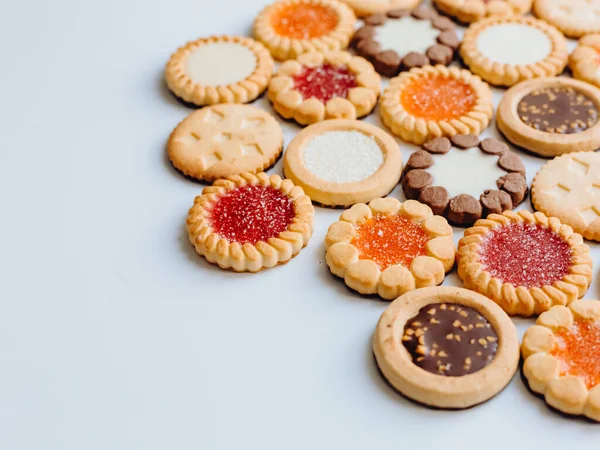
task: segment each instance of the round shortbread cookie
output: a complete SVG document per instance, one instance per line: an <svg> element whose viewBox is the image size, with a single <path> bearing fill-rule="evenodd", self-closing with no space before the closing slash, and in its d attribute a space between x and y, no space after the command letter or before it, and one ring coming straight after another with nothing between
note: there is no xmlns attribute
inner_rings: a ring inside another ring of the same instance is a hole
<svg viewBox="0 0 600 450"><path fill-rule="evenodd" d="M281 61L298 57L301 53L320 51L320 52L342 50L347 47L354 29L356 18L351 8L347 5L337 0L281 0L265 7L256 18L253 27L253 33L256 39L264 44L269 50L274 58Z"/></svg>
<svg viewBox="0 0 600 450"><path fill-rule="evenodd" d="M573 74L573 77L594 85L600 88L600 34L591 34L580 38L577 46L570 56L569 61L569 66Z"/></svg>
<svg viewBox="0 0 600 450"><path fill-rule="evenodd" d="M600 32L600 0L534 0L533 12L536 16L554 25L568 37L578 38L588 34Z"/></svg>
<svg viewBox="0 0 600 450"><path fill-rule="evenodd" d="M526 14L531 8L532 4L532 0L433 0L434 5L445 14L456 18L463 23L472 23L487 17L506 17Z"/></svg>
<svg viewBox="0 0 600 450"><path fill-rule="evenodd" d="M512 143L542 156L554 156L577 151L592 151L600 148L600 89L584 82L564 77L543 78L526 81L512 87L503 96L498 107L496 121L498 128Z"/></svg>
<svg viewBox="0 0 600 450"><path fill-rule="evenodd" d="M536 209L549 216L556 217L587 239L600 241L600 154L591 152L578 152L560 156L548 162L539 170L534 179L531 192L533 205Z"/></svg>
<svg viewBox="0 0 600 450"><path fill-rule="evenodd" d="M409 398L426 405L440 408L459 409L467 408L489 400L501 391L512 379L518 367L519 357L519 346L516 328L508 316L493 302L484 296L465 289L454 287L430 287L405 294L390 304L379 320L373 339L373 351L382 374L392 387Z"/></svg>
<svg viewBox="0 0 600 450"><path fill-rule="evenodd" d="M254 173L262 171L273 165L283 150L283 132L274 117L264 111L249 105L221 104L194 111L177 126L171 134L167 146L168 156L174 166L184 174L199 180L208 181L249 172Z"/></svg>
<svg viewBox="0 0 600 450"><path fill-rule="evenodd" d="M341 0L350 6L358 17L368 16L373 14L384 13L391 10L397 10L401 9L404 10L411 9L417 6L422 0Z"/></svg>
<svg viewBox="0 0 600 450"><path fill-rule="evenodd" d="M402 170L402 160L399 148L394 139L382 130L372 125L363 122L351 120L331 120L309 126L296 135L287 148L284 158L284 174L302 188L312 200L326 206L347 206L371 200L388 194L398 183Z"/></svg>
<svg viewBox="0 0 600 450"><path fill-rule="evenodd" d="M494 85L509 86L528 79L554 76L560 74L566 65L568 57L566 39L555 27L543 21L528 17L510 17L508 18L489 18L473 23L465 32L460 50L460 54L466 64L472 72Z"/></svg>
<svg viewBox="0 0 600 450"><path fill-rule="evenodd" d="M221 103L248 103L257 98L266 88L271 78L274 65L273 59L263 45L249 38L234 36L214 36L190 42L173 53L166 66L165 79L170 90L183 101L199 106Z"/></svg>

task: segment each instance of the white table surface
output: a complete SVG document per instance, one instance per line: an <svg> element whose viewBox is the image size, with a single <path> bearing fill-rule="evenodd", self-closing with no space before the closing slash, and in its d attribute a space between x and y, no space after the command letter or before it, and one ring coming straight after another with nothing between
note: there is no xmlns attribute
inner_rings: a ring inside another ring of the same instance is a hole
<svg viewBox="0 0 600 450"><path fill-rule="evenodd" d="M328 226L341 211L317 208L314 234L308 246L289 264L254 275L223 272L195 254L187 239L184 222L188 208L204 186L183 178L171 167L165 155L165 142L172 128L191 111L172 98L162 81L163 67L172 51L188 40L213 34L247 34L264 1L218 0L36 1L4 2L0 19L0 48L3 59L0 88L0 202L2 209L0 236L0 448L8 450L255 449L412 449L599 448L600 428L584 421L567 419L548 409L543 401L529 393L518 374L506 390L486 404L462 412L435 411L412 403L394 392L379 376L371 352L371 334L387 302L357 295L330 274L324 261L323 239ZM530 180L544 160L523 154ZM597 269L587 298L600 297ZM286 144L300 128L284 124ZM533 320L516 320L520 335ZM600 260L600 247L591 244L596 266ZM401 143L405 161L414 148ZM453 272L444 284L461 285ZM271 111L266 98L254 103ZM281 174L281 161L270 172ZM400 187L391 196L403 199ZM381 125L376 114L367 121ZM497 134L493 125L484 135Z"/></svg>

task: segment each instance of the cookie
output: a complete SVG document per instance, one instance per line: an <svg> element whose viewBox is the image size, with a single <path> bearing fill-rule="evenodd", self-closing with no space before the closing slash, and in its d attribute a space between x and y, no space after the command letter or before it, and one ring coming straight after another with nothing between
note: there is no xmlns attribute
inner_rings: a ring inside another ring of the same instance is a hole
<svg viewBox="0 0 600 450"><path fill-rule="evenodd" d="M218 180L211 186L205 188L200 196L196 197L186 222L189 238L197 253L223 269L231 269L237 272L254 272L287 262L307 244L313 232L314 209L309 199L300 187L296 186L289 180L283 180L277 175L270 176L262 172L255 175L249 173Z"/></svg>
<svg viewBox="0 0 600 450"><path fill-rule="evenodd" d="M532 4L532 0L433 0L433 4L443 13L456 18L461 22L466 23L472 23L487 17L506 17L526 14L531 8Z"/></svg>
<svg viewBox="0 0 600 450"><path fill-rule="evenodd" d="M600 0L535 0L533 8L533 11L536 16L552 24L568 37L578 38L588 34L600 32Z"/></svg>
<svg viewBox="0 0 600 450"><path fill-rule="evenodd" d="M468 134L479 135L487 126L493 115L492 93L488 85L466 70L462 70L455 67L449 68L441 65L410 69L392 80L382 95L380 106L380 112L383 123L402 140L420 145L433 138L458 134Z"/></svg>
<svg viewBox="0 0 600 450"><path fill-rule="evenodd" d="M185 175L201 180L211 182L217 179L249 172L254 173L262 171L275 163L283 148L283 131L273 116L259 109L248 105L222 104L203 108L193 112L178 125L171 134L167 146L167 153L173 165Z"/></svg>
<svg viewBox="0 0 600 450"><path fill-rule="evenodd" d="M384 13L393 10L404 10L411 9L417 6L422 0L341 0L350 6L358 17L362 17L380 13Z"/></svg>
<svg viewBox="0 0 600 450"><path fill-rule="evenodd" d="M373 341L373 348L377 363L385 379L398 391L410 399L432 407L459 409L467 408L489 400L501 391L510 381L517 370L519 359L519 345L516 329L509 317L494 303L482 295L461 288L451 287L430 287L405 294L390 304L378 322Z"/></svg>
<svg viewBox="0 0 600 450"><path fill-rule="evenodd" d="M478 220L473 227L465 231L464 236L459 242L457 255L459 276L466 287L490 298L497 303L510 315L530 316L544 312L556 305L566 305L582 297L589 287L592 277L592 262L588 246L583 243L582 237L555 217L548 217L539 212L532 214L527 211L506 211L501 214L491 214L485 219Z"/></svg>
<svg viewBox="0 0 600 450"><path fill-rule="evenodd" d="M600 123L599 119L600 101L600 89L586 83L564 77L531 80L518 84L507 91L502 98L497 109L497 126L510 142L534 153L544 156L555 156L570 152L591 151L600 148Z"/></svg>
<svg viewBox="0 0 600 450"><path fill-rule="evenodd" d="M555 306L538 317L535 325L526 330L524 335L521 350L524 361L522 370L531 390L544 396L547 404L558 410L571 415L583 415L600 423L600 359L597 352L600 347L600 300L578 300L567 306Z"/></svg>
<svg viewBox="0 0 600 450"><path fill-rule="evenodd" d="M433 10L425 8L421 8L408 12L392 10L385 15L381 14L364 18L365 26L356 31L351 44L358 54L372 62L378 72L385 76L392 77L396 75L402 70L408 70L414 67L439 64L447 65L453 60L455 52L460 43L455 31L455 24L448 19L440 16Z"/></svg>
<svg viewBox="0 0 600 450"><path fill-rule="evenodd" d="M311 52L300 55L296 60L289 60L283 63L269 85L268 96L275 110L286 119L293 119L300 124L305 125L329 119L354 119L368 115L376 105L381 90L381 79L369 62L344 51L326 52L328 53Z"/></svg>
<svg viewBox="0 0 600 450"><path fill-rule="evenodd" d="M266 88L271 78L274 65L273 59L263 45L249 38L234 36L213 36L190 42L180 48L170 57L165 70L165 79L168 87L175 95L184 101L199 106L221 103L247 103L256 99Z"/></svg>
<svg viewBox="0 0 600 450"><path fill-rule="evenodd" d="M466 30L460 50L460 54L464 62L472 72L478 75L484 80L495 85L504 86L511 86L519 82L535 78L551 77L560 74L566 66L568 55L566 41L563 35L553 26L543 21L528 17L511 17L507 18L489 18L474 23Z"/></svg>
<svg viewBox="0 0 600 450"><path fill-rule="evenodd" d="M453 267L455 259L455 249L452 229L443 217L434 215L429 207L413 200L402 203L393 198L373 199L369 204L360 203L353 206L342 214L339 221L332 224L328 229L325 241L327 265L333 274L344 279L347 286L361 294L376 294L385 299L391 300L406 292L423 287L438 285L442 283L447 272Z"/></svg>
<svg viewBox="0 0 600 450"><path fill-rule="evenodd" d="M281 0L265 7L255 20L253 30L255 38L267 47L275 59L282 61L295 58L305 52L342 50L347 47L354 30L356 18L351 8L338 0Z"/></svg>
<svg viewBox="0 0 600 450"><path fill-rule="evenodd" d="M535 208L547 215L556 217L587 239L600 241L600 154L591 152L578 152L558 157L545 164L535 176L532 186L532 201Z"/></svg>
<svg viewBox="0 0 600 450"><path fill-rule="evenodd" d="M407 163L402 183L403 190L407 198L417 200L431 207L435 214L443 215L452 223L458 225L472 225L475 221L492 213L501 213L514 208L524 200L527 190L524 164L518 156L510 151L507 145L493 138L488 138L480 142L475 135L455 135L450 139L443 137L426 142L422 149L412 154Z"/></svg>
<svg viewBox="0 0 600 450"><path fill-rule="evenodd" d="M350 206L357 203L365 203L388 194L398 183L402 169L402 159L400 150L395 140L378 127L360 121L350 120L329 120L306 128L296 135L288 145L284 159L284 170L285 176L301 187L312 200L326 206Z"/></svg>
<svg viewBox="0 0 600 450"><path fill-rule="evenodd" d="M569 58L569 67L572 71L573 77L594 85L600 88L600 34L592 34L582 37L579 41L577 46L571 54Z"/></svg>

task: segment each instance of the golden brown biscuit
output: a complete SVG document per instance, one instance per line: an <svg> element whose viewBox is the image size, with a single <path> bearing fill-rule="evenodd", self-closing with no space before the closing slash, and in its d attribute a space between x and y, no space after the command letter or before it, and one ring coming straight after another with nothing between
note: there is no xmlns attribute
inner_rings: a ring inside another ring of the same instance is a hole
<svg viewBox="0 0 600 450"><path fill-rule="evenodd" d="M383 13L392 10L402 10L411 9L417 6L422 0L341 0L350 6L358 17L361 17L379 13Z"/></svg>
<svg viewBox="0 0 600 450"><path fill-rule="evenodd" d="M532 4L532 0L433 0L434 5L441 11L446 14L455 18L464 23L472 23L487 17L507 17L526 14L531 8Z"/></svg>
<svg viewBox="0 0 600 450"><path fill-rule="evenodd" d="M569 60L569 65L574 77L594 85L600 88L600 34L590 34L580 39L576 48L571 54Z"/></svg>
<svg viewBox="0 0 600 450"><path fill-rule="evenodd" d="M600 0L534 0L533 12L536 16L552 24L568 37L578 38L587 34L600 32Z"/></svg>

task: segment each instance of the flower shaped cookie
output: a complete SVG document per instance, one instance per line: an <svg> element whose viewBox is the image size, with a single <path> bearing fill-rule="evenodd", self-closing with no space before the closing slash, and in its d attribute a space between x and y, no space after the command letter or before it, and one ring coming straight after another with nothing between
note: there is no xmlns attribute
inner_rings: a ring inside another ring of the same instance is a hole
<svg viewBox="0 0 600 450"><path fill-rule="evenodd" d="M569 60L569 65L575 78L585 81L600 88L600 34L591 34L581 38L578 42L578 46L571 54Z"/></svg>
<svg viewBox="0 0 600 450"><path fill-rule="evenodd" d="M295 60L290 60L283 63L269 85L268 96L275 109L282 117L295 120L303 126L328 119L355 119L369 114L375 106L380 92L381 79L370 63L361 57L356 57L345 51L327 52L329 53L312 52L301 55Z"/></svg>
<svg viewBox="0 0 600 450"><path fill-rule="evenodd" d="M380 198L371 201L368 205L363 203L356 204L341 215L340 220L329 227L325 241L326 251L326 261L333 274L344 279L348 286L362 294L377 294L385 299L393 299L404 293L421 287L438 285L443 282L445 274L453 267L455 259L455 248L452 238L453 234L452 229L443 217L434 215L429 207L413 200L402 203L393 198Z"/></svg>
<svg viewBox="0 0 600 450"><path fill-rule="evenodd" d="M532 391L542 394L549 405L565 413L575 415L584 415L600 423L600 300L578 300L567 306L555 306L538 317L535 325L529 328L524 335L521 350L524 359L523 372Z"/></svg>

